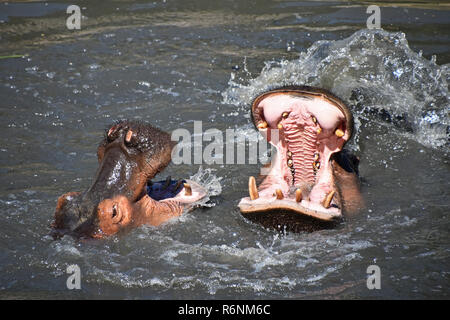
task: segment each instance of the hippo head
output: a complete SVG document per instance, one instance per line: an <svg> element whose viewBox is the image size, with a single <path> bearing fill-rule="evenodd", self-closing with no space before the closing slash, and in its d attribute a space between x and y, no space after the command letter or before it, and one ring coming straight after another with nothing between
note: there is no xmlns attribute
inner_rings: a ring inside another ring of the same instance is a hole
<svg viewBox="0 0 450 320"><path fill-rule="evenodd" d="M276 153L272 158L271 167L266 167L258 188L254 177L249 177L249 196L242 199L238 205L245 217L262 217L263 213L274 212L275 216L281 212L288 211L302 217L309 217L316 221L332 221L341 217L344 206L352 201L352 194L356 200L358 193L358 185L356 175L357 160L341 150L352 134L353 126L352 115L344 102L329 92L322 89L303 86L289 86L268 91L256 97L251 106L251 113L254 124L259 131L276 149Z"/></svg>
<svg viewBox="0 0 450 320"><path fill-rule="evenodd" d="M194 182L186 180L173 180L169 177L166 181L152 182L152 178L169 164L174 143L170 140L170 135L150 125L140 122L120 121L108 129L97 151L99 166L93 182L85 192L70 192L61 196L58 200L52 225L54 229L53 236L58 237L68 233L80 237L91 237L100 238L106 236L144 224L157 225L173 217L178 216L187 208L191 208L194 203L204 197L206 193L202 187Z"/></svg>

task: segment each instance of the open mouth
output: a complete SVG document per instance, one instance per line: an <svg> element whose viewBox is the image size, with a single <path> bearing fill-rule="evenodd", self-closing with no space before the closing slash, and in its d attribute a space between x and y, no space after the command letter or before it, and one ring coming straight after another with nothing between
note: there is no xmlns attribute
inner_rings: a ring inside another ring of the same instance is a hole
<svg viewBox="0 0 450 320"><path fill-rule="evenodd" d="M120 120L105 131L105 135L98 147L97 152L99 164L94 180L86 191L65 193L58 200L52 225L57 237L68 233L77 236L99 238L146 224L157 226L172 218L180 215L200 205L199 201L206 197L207 192L200 184L190 180L172 180L170 176L165 181L152 181L156 174L164 170L171 160L171 150L173 145L169 134L143 122Z"/></svg>
<svg viewBox="0 0 450 320"><path fill-rule="evenodd" d="M343 102L332 94L324 90L305 86L306 87L285 87L269 91L257 97L252 103L251 112L254 123L259 132L276 148L276 154L272 159L271 165L264 179L257 188L255 177L249 177L249 197L243 198L238 205L242 213L250 213L274 210L288 210L322 220L330 220L341 217L342 213L341 202L333 174L333 154L339 152L352 135L353 123L352 115Z"/></svg>
<svg viewBox="0 0 450 320"><path fill-rule="evenodd" d="M184 204L194 203L200 199L204 198L206 196L206 192L204 188L194 181L185 179L177 180L173 180L170 175L165 180L154 182L150 180L147 183L146 190L146 194L155 201L174 200Z"/></svg>

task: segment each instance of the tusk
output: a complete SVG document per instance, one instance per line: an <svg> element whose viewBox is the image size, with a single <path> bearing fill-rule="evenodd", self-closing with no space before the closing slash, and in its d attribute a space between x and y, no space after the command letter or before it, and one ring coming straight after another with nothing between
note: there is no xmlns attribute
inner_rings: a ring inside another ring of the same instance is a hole
<svg viewBox="0 0 450 320"><path fill-rule="evenodd" d="M255 200L259 198L259 195L257 190L255 178L252 176L250 176L249 179L248 185L250 198L251 200Z"/></svg>
<svg viewBox="0 0 450 320"><path fill-rule="evenodd" d="M288 117L289 113L288 112L284 112L282 115L282 118L286 119Z"/></svg>
<svg viewBox="0 0 450 320"><path fill-rule="evenodd" d="M258 129L266 129L268 126L267 122L263 121L264 122L259 123L257 126Z"/></svg>
<svg viewBox="0 0 450 320"><path fill-rule="evenodd" d="M331 206L330 205L335 193L334 189L333 191L332 191L324 198L323 203L322 203L325 208L327 209Z"/></svg>
<svg viewBox="0 0 450 320"><path fill-rule="evenodd" d="M280 189L276 189L275 194L276 192L276 197L278 200L282 200L284 197L284 196L281 190Z"/></svg>
<svg viewBox="0 0 450 320"><path fill-rule="evenodd" d="M335 131L335 135L340 138L344 136L345 132L340 129L336 129Z"/></svg>
<svg viewBox="0 0 450 320"><path fill-rule="evenodd" d="M295 193L295 196L296 202L301 202L302 198L302 191L301 189L297 189Z"/></svg>
<svg viewBox="0 0 450 320"><path fill-rule="evenodd" d="M184 183L185 193L186 196L191 196L192 194L192 190L191 186L187 183Z"/></svg>

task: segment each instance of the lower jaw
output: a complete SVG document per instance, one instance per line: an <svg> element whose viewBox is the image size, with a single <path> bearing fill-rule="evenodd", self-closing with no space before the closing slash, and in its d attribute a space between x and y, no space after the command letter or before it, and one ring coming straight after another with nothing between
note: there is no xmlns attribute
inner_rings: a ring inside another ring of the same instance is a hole
<svg viewBox="0 0 450 320"><path fill-rule="evenodd" d="M342 214L339 196L336 191L331 160L333 152L327 150L323 147L309 148L305 146L309 141L302 137L301 147L288 150L289 142L283 128L279 132L279 136L275 139L269 138L270 143L275 147L277 151L272 160L271 165L266 177L257 188L255 178L249 177L249 197L243 198L238 205L243 214L273 211L288 211L324 221L331 221L341 218ZM316 138L311 145L317 145ZM265 132L267 137L273 133Z"/></svg>
<svg viewBox="0 0 450 320"><path fill-rule="evenodd" d="M333 189L327 194L325 194L322 200L318 202L310 198L310 196L304 196L302 189L298 188L290 188L291 191L282 190L281 188L269 188L257 190L254 181L254 177L249 177L249 189L250 197L246 197L240 200L238 207L243 214L274 211L274 212L283 211L288 211L302 215L325 221L330 221L338 219L342 217L342 212L338 205L338 197Z"/></svg>
<svg viewBox="0 0 450 320"><path fill-rule="evenodd" d="M290 199L277 200L279 199L271 200L267 199L251 200L248 198L243 198L239 204L240 211L244 214L258 212L264 212L276 210L286 210L326 221L330 221L342 217L341 209L336 208L328 209L327 211L323 211L318 204L305 200L299 203L294 200Z"/></svg>
<svg viewBox="0 0 450 320"><path fill-rule="evenodd" d="M323 220L308 216L303 214L299 214L294 211L288 210L265 210L267 211L250 212L243 214L245 218L268 229L274 229L282 233L289 232L299 233L302 232L312 232L327 229L333 229L337 227L341 220L339 219L327 220Z"/></svg>

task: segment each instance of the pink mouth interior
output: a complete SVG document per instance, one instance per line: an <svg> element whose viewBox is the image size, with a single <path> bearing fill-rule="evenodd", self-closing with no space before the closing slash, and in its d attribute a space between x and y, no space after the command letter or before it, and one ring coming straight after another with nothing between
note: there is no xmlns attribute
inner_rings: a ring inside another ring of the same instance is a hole
<svg viewBox="0 0 450 320"><path fill-rule="evenodd" d="M333 153L340 151L345 143L350 137L351 133L347 128L347 121L346 116L336 104L322 95L315 95L288 93L275 93L267 95L255 103L252 109L256 126L266 139L276 148L277 152L267 176L258 187L258 198L253 200L249 197L243 198L239 205L242 212L248 212L265 211L275 209L288 209L324 220L328 220L341 215L338 193L334 184L333 173L330 160ZM329 203L324 205L324 201L334 190L335 192ZM301 190L301 201L296 194L297 189Z"/></svg>

